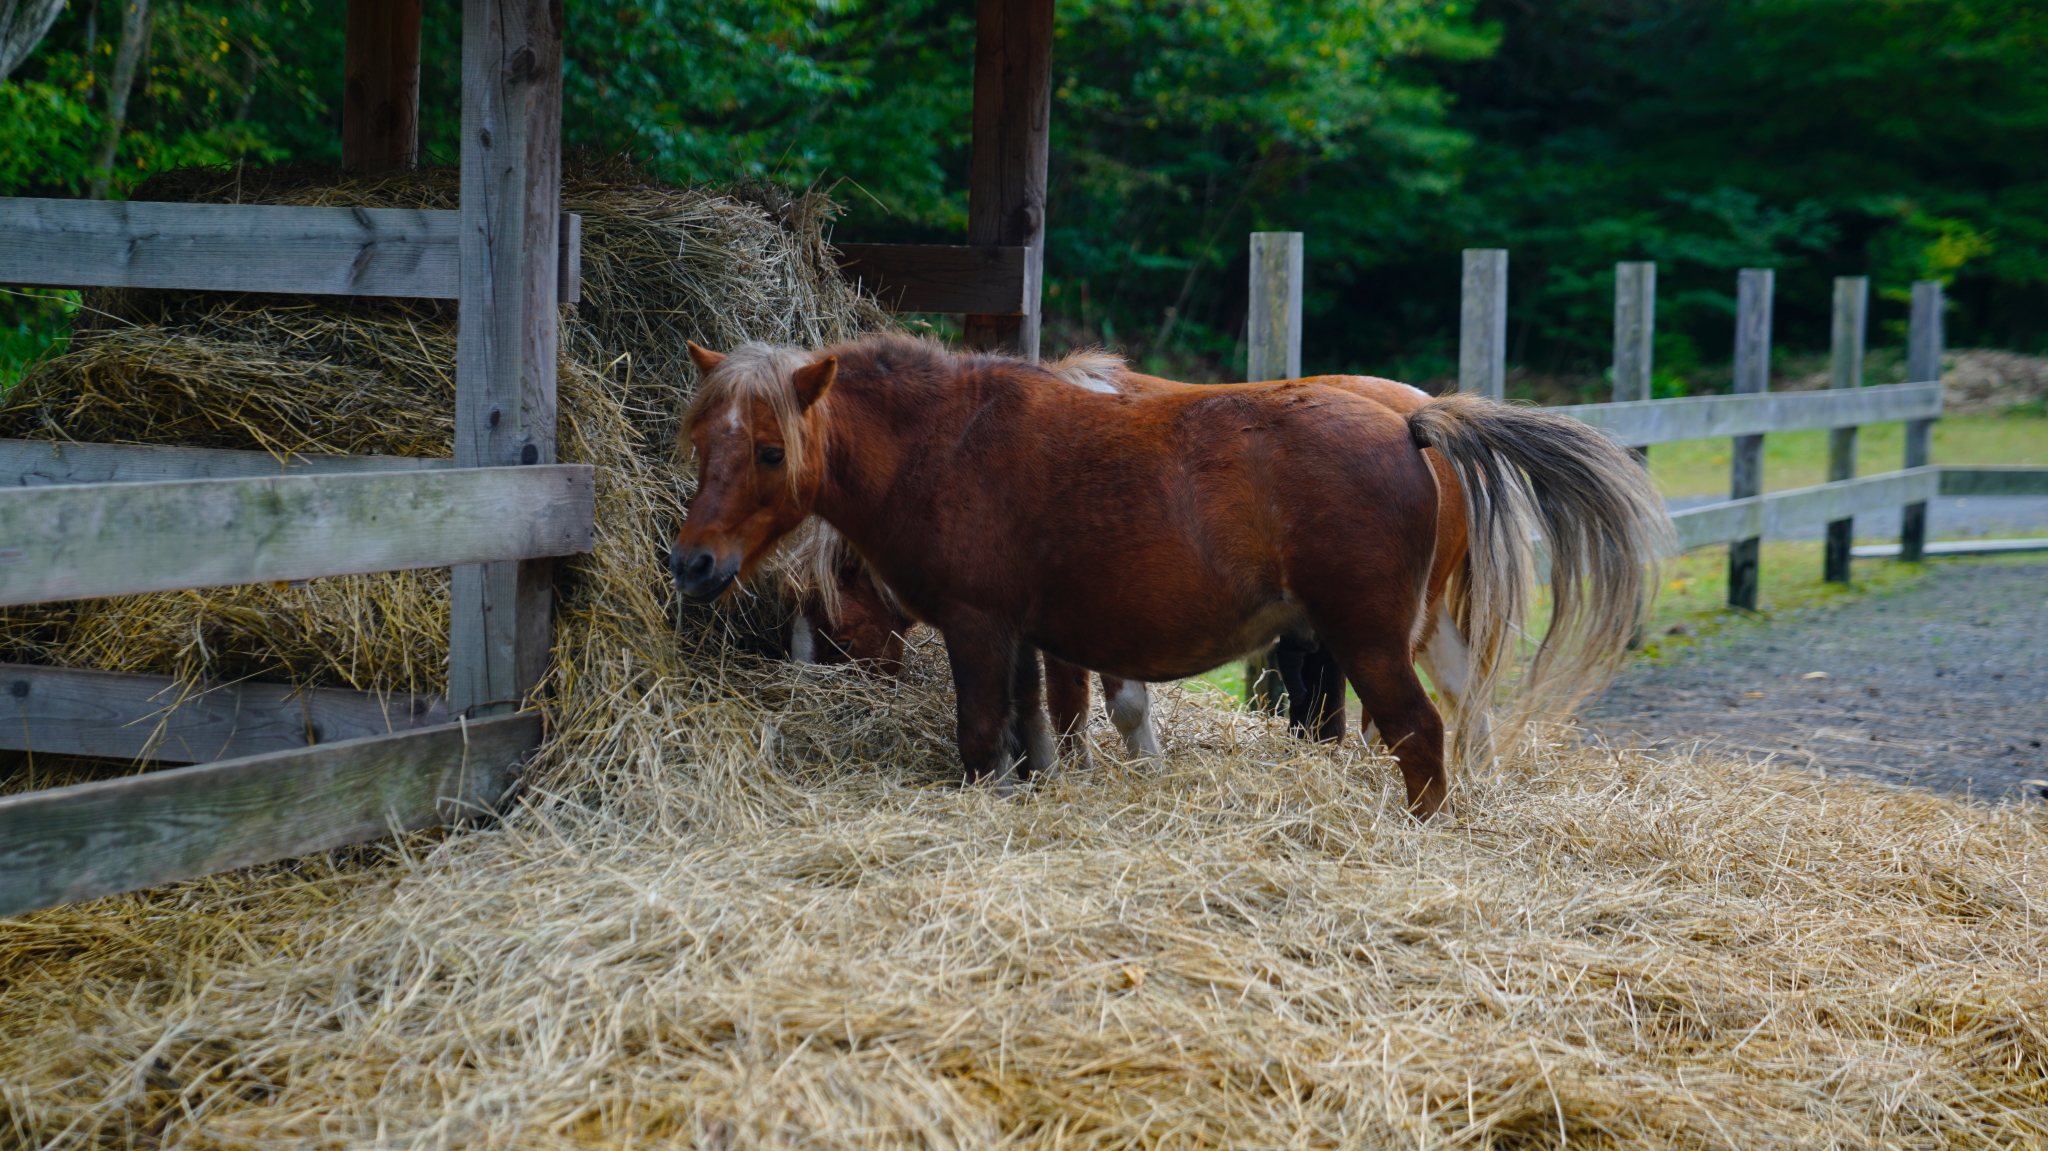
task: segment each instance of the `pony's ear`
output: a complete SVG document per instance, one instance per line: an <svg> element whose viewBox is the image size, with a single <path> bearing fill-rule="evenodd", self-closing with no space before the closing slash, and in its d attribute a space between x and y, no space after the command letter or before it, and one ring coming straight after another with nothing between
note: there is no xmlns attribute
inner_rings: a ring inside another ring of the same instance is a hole
<svg viewBox="0 0 2048 1151"><path fill-rule="evenodd" d="M836 355L795 370L791 375L791 381L801 409L807 410L827 392L836 378L837 364Z"/></svg>
<svg viewBox="0 0 2048 1151"><path fill-rule="evenodd" d="M710 374L726 357L722 354L707 350L690 341L686 341L687 352L701 374Z"/></svg>

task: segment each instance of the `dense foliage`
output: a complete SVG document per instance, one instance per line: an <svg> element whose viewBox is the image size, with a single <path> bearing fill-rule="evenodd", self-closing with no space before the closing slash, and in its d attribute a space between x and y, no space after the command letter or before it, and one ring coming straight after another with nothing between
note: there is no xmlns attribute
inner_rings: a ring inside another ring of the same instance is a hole
<svg viewBox="0 0 2048 1151"><path fill-rule="evenodd" d="M1230 371L1242 325L1245 233L1259 228L1305 231L1310 265L1308 365L1425 377L1448 371L1455 342L1457 249L1497 245L1512 249L1513 361L1594 381L1607 359L1612 262L1653 258L1660 263L1660 356L1668 386L1708 386L1726 354L1734 269L1778 267L1780 344L1824 347L1828 277L1868 272L1881 292L1876 341L1892 339L1907 282L1930 275L1952 282L1951 342L2041 348L2048 333L2048 8L2021 0L1554 0L1060 0L1047 305L1060 338L1105 340L1185 371ZM667 178L825 181L850 207L842 238L953 239L962 229L973 25L972 0L568 0L566 140L593 153L627 152ZM74 0L44 43L0 89L0 194L82 195L173 164L337 160L340 0L154 0L133 96L117 129L106 92L121 48L120 0ZM428 0L423 142L430 155L452 159L459 4ZM16 301L0 340L34 340L54 313Z"/></svg>

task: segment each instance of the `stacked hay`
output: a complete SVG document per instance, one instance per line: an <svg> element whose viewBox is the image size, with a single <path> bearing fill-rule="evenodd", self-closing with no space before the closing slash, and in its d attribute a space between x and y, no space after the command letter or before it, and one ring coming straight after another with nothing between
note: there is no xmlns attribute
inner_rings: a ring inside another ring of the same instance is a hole
<svg viewBox="0 0 2048 1151"><path fill-rule="evenodd" d="M915 643L903 683L752 659L710 617L673 618L657 557L680 498L664 442L689 383L659 325L710 321L593 313L593 283L566 342L563 456L601 464L599 547L564 584L547 756L531 789L498 826L249 870L0 921L0 1147L1515 1147L2048 1146L2048 824L2038 810L1992 809L1741 765L1590 750L1560 737L1459 788L1445 820L1416 828L1385 759L1304 747L1268 721L1172 687L1158 692L1167 766L1078 770L1022 802L932 786L954 771L944 659L928 636ZM96 335L36 384L29 412L92 422L96 438L205 437L247 411L276 445L431 450L446 396L447 318L416 306L245 300L210 329L179 300L120 298L97 306L155 322L155 335ZM250 663L323 682L359 682L306 644L334 644L361 668L408 644L423 687L439 673L431 594L367 582L355 607L317 580L307 602L248 588L201 608L158 596L100 634L140 636L132 666L222 668L220 637L242 634ZM316 423L326 405L246 377L247 401L156 371L174 348L279 370L308 387L415 388L340 431ZM748 235L801 271L806 230L734 199L665 192L744 259ZM809 342L880 320L852 306L758 313L758 327L698 336L716 347L750 335ZM257 617L188 653L177 629L213 627L220 604ZM83 652L81 616L43 621L47 652Z"/></svg>

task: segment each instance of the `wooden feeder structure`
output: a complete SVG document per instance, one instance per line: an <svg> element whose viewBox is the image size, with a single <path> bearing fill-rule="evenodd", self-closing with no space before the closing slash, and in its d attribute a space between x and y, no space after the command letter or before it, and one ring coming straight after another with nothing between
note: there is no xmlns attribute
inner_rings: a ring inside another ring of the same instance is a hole
<svg viewBox="0 0 2048 1151"><path fill-rule="evenodd" d="M268 452L0 439L0 606L430 567L452 567L449 670L444 696L417 696L258 684L219 685L196 693L164 676L0 664L0 749L155 760L189 766L0 798L0 915L140 888L487 814L506 798L543 733L540 713L525 706L550 657L552 563L593 547L594 468L555 462L558 309L577 298L580 222L560 212L562 0L463 0L460 209L450 211L0 198L0 284L431 298L459 301L453 459L272 455ZM842 245L846 271L896 311L962 313L971 346L1037 355L1050 100L1051 0L979 0L968 245ZM421 0L348 0L343 112L344 167L371 174L412 168L417 158Z"/></svg>

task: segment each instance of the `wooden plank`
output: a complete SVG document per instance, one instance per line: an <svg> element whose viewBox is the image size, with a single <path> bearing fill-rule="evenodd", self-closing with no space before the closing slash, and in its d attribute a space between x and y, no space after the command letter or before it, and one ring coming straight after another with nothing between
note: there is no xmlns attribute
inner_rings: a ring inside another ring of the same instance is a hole
<svg viewBox="0 0 2048 1151"><path fill-rule="evenodd" d="M1940 381L1944 336L1944 310L1943 287L1939 281L1916 281L1912 287L1908 355L1909 379L1933 383ZM1920 562L1924 557L1927 509L1924 501L1909 504L1902 508L1899 558L1906 562ZM1905 429L1903 463L1908 469L1928 464L1931 442L1932 419L1908 421Z"/></svg>
<svg viewBox="0 0 2048 1151"><path fill-rule="evenodd" d="M1463 255L1459 373L1460 391L1473 392L1497 399L1504 398L1505 349L1506 338L1508 251L1499 249L1465 249Z"/></svg>
<svg viewBox="0 0 2048 1151"><path fill-rule="evenodd" d="M463 818L493 809L516 781L519 766L542 737L541 718L532 712L326 744L0 798L0 917L306 854Z"/></svg>
<svg viewBox="0 0 2048 1151"><path fill-rule="evenodd" d="M1930 542L1925 545L1925 557L1975 556L2048 552L2048 538L2031 538L1982 539ZM1854 558L1883 558L1896 559L1899 554L1899 544L1877 544L1854 547L1853 552Z"/></svg>
<svg viewBox="0 0 2048 1151"><path fill-rule="evenodd" d="M1925 467L1707 505L1671 514L1681 550L1749 538L1783 538L1798 529L1861 513L1896 506L1911 499L1926 499L1938 490L1941 468Z"/></svg>
<svg viewBox="0 0 2048 1151"><path fill-rule="evenodd" d="M918 312L1020 317L1026 314L1029 249L1019 246L837 244L843 274L876 296L886 309L896 312Z"/></svg>
<svg viewBox="0 0 2048 1151"><path fill-rule="evenodd" d="M548 465L555 460L557 417L556 391L561 243L559 232L562 11L560 0L464 0L461 168L463 237L454 458L457 468ZM459 566L452 572L449 697L455 712L474 716L512 709L545 671L551 616L550 565L544 561Z"/></svg>
<svg viewBox="0 0 2048 1151"><path fill-rule="evenodd" d="M1769 392L1769 361L1775 272L1769 269L1741 269L1738 274L1737 322L1732 391L1737 394L1753 394ZM1755 611L1760 591L1760 536L1735 539L1729 549L1728 603L1732 606ZM1754 497L1762 493L1763 436L1755 434L1735 437L1732 444L1730 500Z"/></svg>
<svg viewBox="0 0 2048 1151"><path fill-rule="evenodd" d="M162 446L0 439L0 488L90 483L150 482L290 475L317 475L436 470L452 467L449 459L384 456L321 455L278 457L268 452Z"/></svg>
<svg viewBox="0 0 2048 1151"><path fill-rule="evenodd" d="M1546 410L1579 418L1622 444L1636 445L1918 419L1937 417L1942 409L1942 388L1936 384L1907 383L1846 390L1692 397L1640 402L1557 406Z"/></svg>
<svg viewBox="0 0 2048 1151"><path fill-rule="evenodd" d="M1837 277L1834 282L1830 369L1830 387L1836 390L1861 388L1867 323L1868 277ZM1851 547L1853 540L1853 516L1828 523L1824 548L1824 582L1848 583L1851 578ZM1854 478L1858 430L1855 425L1830 429L1828 482L1841 481Z"/></svg>
<svg viewBox="0 0 2048 1151"><path fill-rule="evenodd" d="M1617 262L1615 266L1613 397L1615 402L1647 401L1651 399L1654 352L1656 263L1652 262Z"/></svg>
<svg viewBox="0 0 2048 1151"><path fill-rule="evenodd" d="M193 692L172 677L0 663L0 748L50 753L189 763L279 751L448 722L447 708L441 697L250 683L225 684Z"/></svg>
<svg viewBox="0 0 2048 1151"><path fill-rule="evenodd" d="M340 295L452 298L459 292L459 218L454 211L0 198L0 283L65 287L114 287Z"/></svg>
<svg viewBox="0 0 2048 1151"><path fill-rule="evenodd" d="M1254 382L1300 378L1303 292L1303 234L1299 232L1255 232L1250 235L1249 268L1249 306L1247 316L1247 380Z"/></svg>
<svg viewBox="0 0 2048 1151"><path fill-rule="evenodd" d="M418 156L418 101L420 73L421 0L348 0L346 13L342 121L342 163L346 170L371 175L413 170Z"/></svg>
<svg viewBox="0 0 2048 1151"><path fill-rule="evenodd" d="M1942 467L1939 494L1943 496L2048 496L2048 468L2024 467L1988 467L1970 468Z"/></svg>
<svg viewBox="0 0 2048 1151"><path fill-rule="evenodd" d="M29 603L571 554L591 549L595 470L588 464L539 467L75 485L0 490L0 604Z"/></svg>
<svg viewBox="0 0 2048 1151"><path fill-rule="evenodd" d="M1054 0L978 0L969 184L968 243L976 247L1024 247L1023 306L1017 313L968 313L963 321L964 344L976 350L1006 350L1035 360L1040 350L1040 299L1046 217Z"/></svg>
<svg viewBox="0 0 2048 1151"><path fill-rule="evenodd" d="M580 302L582 269L581 253L582 233L582 219L579 214L563 213L560 219L558 270L558 303L571 304Z"/></svg>

